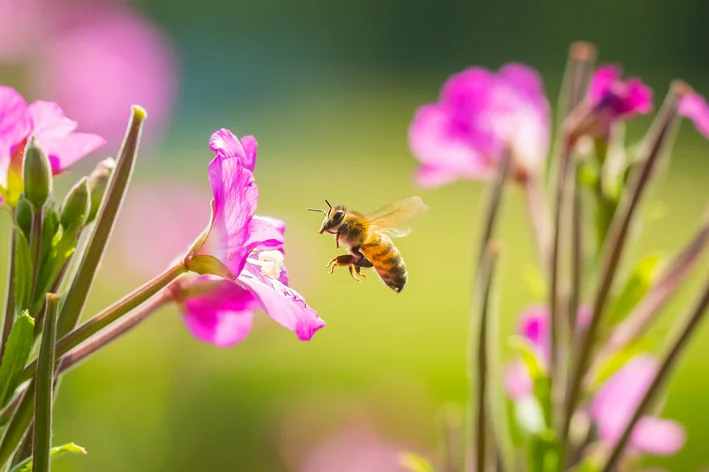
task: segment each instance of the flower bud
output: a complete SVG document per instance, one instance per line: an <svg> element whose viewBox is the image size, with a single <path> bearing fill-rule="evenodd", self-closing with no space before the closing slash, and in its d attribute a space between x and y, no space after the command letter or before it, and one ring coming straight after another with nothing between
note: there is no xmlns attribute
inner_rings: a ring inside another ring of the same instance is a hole
<svg viewBox="0 0 709 472"><path fill-rule="evenodd" d="M42 208L48 199L52 191L52 168L47 154L33 136L26 145L23 164L23 173L24 193L26 197L36 210Z"/></svg>
<svg viewBox="0 0 709 472"><path fill-rule="evenodd" d="M66 229L72 226L77 227L81 227L86 223L91 207L91 201L89 188L87 178L83 177L74 186L67 195L62 205L60 220L62 227Z"/></svg>
<svg viewBox="0 0 709 472"><path fill-rule="evenodd" d="M22 231L28 239L30 234L32 221L32 206L28 200L22 195L17 203L15 216L17 225Z"/></svg>
<svg viewBox="0 0 709 472"><path fill-rule="evenodd" d="M115 168L116 163L113 158L108 158L100 162L88 178L88 187L90 191L90 210L88 216L87 223L92 222L96 216L104 195L109 180Z"/></svg>

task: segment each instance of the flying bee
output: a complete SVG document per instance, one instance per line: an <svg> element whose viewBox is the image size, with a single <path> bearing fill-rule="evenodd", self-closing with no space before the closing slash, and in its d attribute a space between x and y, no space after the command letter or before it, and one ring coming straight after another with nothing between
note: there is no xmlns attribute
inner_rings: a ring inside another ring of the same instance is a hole
<svg viewBox="0 0 709 472"><path fill-rule="evenodd" d="M405 262L390 238L407 236L412 231L408 224L411 218L423 212L428 208L419 197L414 196L394 202L370 214L366 215L350 210L341 205L333 206L325 199L330 210L308 209L308 211L322 212L325 216L318 234L328 233L335 235L336 247L339 248L341 243L350 253L338 256L330 260L327 266L332 274L337 266L348 267L351 275L356 281L361 282L360 276L365 277L360 268L374 267L383 282L397 293L402 290L407 281L407 272Z"/></svg>

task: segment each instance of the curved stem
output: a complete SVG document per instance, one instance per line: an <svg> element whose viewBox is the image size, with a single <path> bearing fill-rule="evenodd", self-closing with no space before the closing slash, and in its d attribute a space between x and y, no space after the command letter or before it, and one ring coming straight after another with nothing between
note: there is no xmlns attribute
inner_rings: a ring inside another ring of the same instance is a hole
<svg viewBox="0 0 709 472"><path fill-rule="evenodd" d="M10 245L9 266L7 278L7 284L6 303L4 315L2 338L0 346L0 360L4 355L5 347L14 323L15 313L15 302L14 293L15 289L14 285L15 273L14 273L16 245L15 233L14 228L11 227L10 238ZM14 211L13 213L13 220L14 218Z"/></svg>
<svg viewBox="0 0 709 472"><path fill-rule="evenodd" d="M134 309L145 302L181 275L187 272L184 262L180 263L168 269L154 279L148 282L105 309L59 340L56 347L57 355L61 356ZM36 370L37 364L35 360L27 366L22 375L23 381L32 377Z"/></svg>

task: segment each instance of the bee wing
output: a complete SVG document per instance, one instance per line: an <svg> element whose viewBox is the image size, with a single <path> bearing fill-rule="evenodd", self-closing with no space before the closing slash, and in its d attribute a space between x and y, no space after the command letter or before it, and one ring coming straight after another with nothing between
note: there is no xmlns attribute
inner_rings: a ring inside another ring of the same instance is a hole
<svg viewBox="0 0 709 472"><path fill-rule="evenodd" d="M424 204L420 197L414 196L399 200L394 202L370 214L365 216L370 228L391 237L404 237L411 233L411 228L407 225L411 219L427 210L428 206Z"/></svg>

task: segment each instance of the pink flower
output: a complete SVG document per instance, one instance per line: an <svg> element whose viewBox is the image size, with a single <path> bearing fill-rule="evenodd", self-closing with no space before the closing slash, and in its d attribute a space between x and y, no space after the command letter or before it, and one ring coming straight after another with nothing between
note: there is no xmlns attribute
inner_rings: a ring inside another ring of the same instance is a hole
<svg viewBox="0 0 709 472"><path fill-rule="evenodd" d="M596 138L609 139L612 126L616 123L628 120L639 114L649 114L652 110L652 90L638 78L632 77L622 80L622 68L618 65L612 64L602 66L597 69L590 83L586 106L578 109L569 118L569 126L572 137L576 139L582 135L588 135Z"/></svg>
<svg viewBox="0 0 709 472"><path fill-rule="evenodd" d="M470 68L450 77L443 87L438 103L425 105L418 109L409 130L409 142L412 153L423 165L417 170L414 178L417 184L427 187L435 187L460 179L484 179L490 177L505 148L510 148L513 156L513 176L518 180L524 180L536 174L548 151L550 129L550 114L549 105L544 93L541 79L535 70L520 64L508 64L496 73L480 67Z"/></svg>
<svg viewBox="0 0 709 472"><path fill-rule="evenodd" d="M33 135L46 151L52 166L53 173L58 174L69 166L105 143L104 139L94 134L75 132L77 123L64 116L63 111L56 103L37 101L28 106L23 97L12 88L0 86L0 181L2 197L13 207L22 192L22 182L21 171L24 148L29 137Z"/></svg>
<svg viewBox="0 0 709 472"><path fill-rule="evenodd" d="M648 355L638 355L626 363L624 367L615 373L597 392L591 406L591 416L597 425L600 438L605 443L614 444L620 437L637 406L648 388L658 368L656 360ZM685 432L682 426L674 421L645 416L636 425L631 436L631 446L637 451L661 456L675 454L685 444Z"/></svg>
<svg viewBox="0 0 709 472"><path fill-rule="evenodd" d="M589 98L592 104L609 111L613 120L622 120L631 118L638 114L649 114L652 110L652 90L637 77L631 77L626 80L622 80L622 70L621 66L614 64L599 66L592 79L589 91Z"/></svg>
<svg viewBox="0 0 709 472"><path fill-rule="evenodd" d="M259 193L251 171L255 164L257 145L253 136L240 140L228 130L222 129L211 135L210 148L217 154L209 167L209 178L214 197L215 215L208 242L216 239L220 259L237 278L232 281L212 276L200 276L184 292L197 295L187 297L182 303L185 321L188 327L197 338L221 347L231 346L244 339L251 329L254 309L261 307L277 322L295 332L299 339L306 341L325 325L314 310L308 306L302 296L289 287L283 264L283 234L286 224L276 219L254 216Z"/></svg>
<svg viewBox="0 0 709 472"><path fill-rule="evenodd" d="M41 65L34 77L39 91L45 96L49 96L63 103L67 112L112 141L119 141L124 134L129 107L133 104L140 104L150 113L150 119L146 124L145 134L148 139L160 136L168 124L178 87L178 75L176 54L168 37L160 28L129 5L113 2L70 2L66 1L51 1L43 8L47 11L45 21L51 32L41 44L39 61Z"/></svg>
<svg viewBox="0 0 709 472"><path fill-rule="evenodd" d="M517 325L517 333L527 339L535 350L540 364L545 368L549 358L550 326L549 310L544 306L533 306L526 309L521 315ZM533 394L533 384L528 368L521 360L517 359L508 364L503 371L503 385L509 397L516 401ZM583 329L589 324L591 317L590 306L582 305L579 309L577 315L578 329Z"/></svg>
<svg viewBox="0 0 709 472"><path fill-rule="evenodd" d="M683 97L680 101L678 109L679 114L692 120L697 130L709 140L709 106L704 98L697 93L689 93Z"/></svg>

